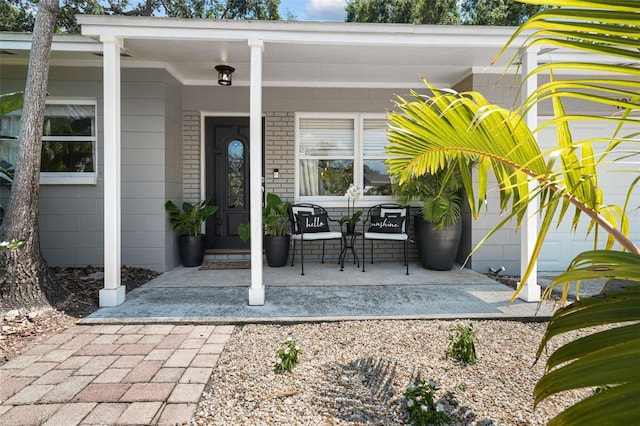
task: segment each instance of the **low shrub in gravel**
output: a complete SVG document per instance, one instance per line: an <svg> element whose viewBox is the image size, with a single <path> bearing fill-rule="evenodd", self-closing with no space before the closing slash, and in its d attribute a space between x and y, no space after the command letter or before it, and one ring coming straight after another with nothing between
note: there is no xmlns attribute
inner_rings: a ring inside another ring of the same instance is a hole
<svg viewBox="0 0 640 426"><path fill-rule="evenodd" d="M420 381L416 384L410 385L404 394L406 401L406 406L409 413L408 424L419 426L430 425L446 425L451 421L450 417L444 412L444 408L442 404L436 404L434 398L434 392L439 389L433 380L429 380L427 383Z"/></svg>
<svg viewBox="0 0 640 426"><path fill-rule="evenodd" d="M291 372L293 368L298 362L298 356L301 351L299 347L291 337L288 337L287 339L277 351L277 359L274 368L275 373Z"/></svg>
<svg viewBox="0 0 640 426"><path fill-rule="evenodd" d="M466 364L474 364L477 358L475 346L475 342L477 338L477 334L473 328L473 324L465 325L458 323L451 327L449 337L448 335L449 344L446 350L446 356L449 358L456 359Z"/></svg>

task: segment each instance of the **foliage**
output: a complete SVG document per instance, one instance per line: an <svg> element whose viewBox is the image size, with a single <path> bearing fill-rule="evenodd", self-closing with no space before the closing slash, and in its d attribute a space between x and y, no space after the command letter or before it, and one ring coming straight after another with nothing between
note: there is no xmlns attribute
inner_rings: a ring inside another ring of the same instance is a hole
<svg viewBox="0 0 640 426"><path fill-rule="evenodd" d="M640 414L637 402L640 395L640 382L637 372L637 362L640 352L640 254L603 250L595 250L582 253L574 259L567 271L557 277L546 291L550 293L553 287L566 283L575 282L577 286L584 280L606 277L608 281L601 295L582 299L558 310L553 316L538 349L537 357L541 356L550 340L563 333L604 325L610 326L563 345L549 356L546 364L547 372L538 382L534 390L535 404L556 393L579 388L594 387L594 394L564 411L552 420L551 425L578 424L633 424ZM620 289L607 289L616 280L632 280ZM602 406L611 407L611 410L598 410Z"/></svg>
<svg viewBox="0 0 640 426"><path fill-rule="evenodd" d="M126 0L108 0L104 1L94 0L64 0L61 5L56 23L56 33L80 33L80 27L75 19L75 15L82 14L106 15L145 16L161 16L181 18L238 19L279 20L280 16L278 11L280 0L140 0L133 2ZM34 14L39 0L7 0L0 3L0 31L32 32L35 20Z"/></svg>
<svg viewBox="0 0 640 426"><path fill-rule="evenodd" d="M436 404L434 400L434 392L439 389L433 379L428 382L420 381L416 384L413 384L408 387L404 394L406 401L406 406L409 413L408 424L419 426L428 425L443 425L448 424L451 420L449 416L445 413L442 404Z"/></svg>
<svg viewBox="0 0 640 426"><path fill-rule="evenodd" d="M0 241L0 251L5 250L15 249L20 247L26 243L23 241L17 241L14 239L10 240L12 241Z"/></svg>
<svg viewBox="0 0 640 426"><path fill-rule="evenodd" d="M358 223L360 219L364 211L359 210L354 212L355 206L355 201L361 197L362 193L359 187L351 183L344 196L347 198L347 215L342 217L339 221L340 225L348 222L353 224Z"/></svg>
<svg viewBox="0 0 640 426"><path fill-rule="evenodd" d="M267 234L273 236L284 236L287 232L287 226L289 222L289 216L288 212L289 206L289 202L283 202L279 196L272 193L268 193L266 199L266 204L263 210L263 223Z"/></svg>
<svg viewBox="0 0 640 426"><path fill-rule="evenodd" d="M455 167L448 167L429 174L411 178L401 183L395 182L392 187L394 194L401 204L407 204L413 200L420 200L422 204L421 212L424 220L435 225L436 229L441 229L455 224L460 219L463 193L461 179Z"/></svg>
<svg viewBox="0 0 640 426"><path fill-rule="evenodd" d="M14 93L0 94L0 116L15 110L22 108L24 100L24 96L23 92L12 92ZM13 174L11 170L8 170L0 166L0 182L4 180L9 182L13 180ZM0 128L0 137L7 139L14 139L17 137L10 135L5 135ZM4 208L0 204L0 224L2 223L4 216Z"/></svg>
<svg viewBox="0 0 640 426"><path fill-rule="evenodd" d="M27 0L5 0L0 3L0 31L18 32L33 31L36 16L32 9L34 6L34 2Z"/></svg>
<svg viewBox="0 0 640 426"><path fill-rule="evenodd" d="M456 0L352 0L347 3L346 9L347 13L346 22L391 23L434 24L460 24L460 19Z"/></svg>
<svg viewBox="0 0 640 426"><path fill-rule="evenodd" d="M471 364L475 363L477 357L476 354L475 343L477 336L472 323L466 326L460 323L457 323L450 328L450 333L448 337L449 343L445 352L447 357L461 361L466 364Z"/></svg>
<svg viewBox="0 0 640 426"><path fill-rule="evenodd" d="M201 230L202 224L206 221L208 217L216 213L218 209L218 206L209 205L210 197L193 204L187 202L183 202L181 210L170 200L165 203L165 208L169 215L170 222L173 230L182 236L197 236L201 234Z"/></svg>
<svg viewBox="0 0 640 426"><path fill-rule="evenodd" d="M283 342L281 347L276 352L277 359L274 365L274 372L280 374L287 372L291 372L293 368L298 362L298 355L302 352L299 347L291 337L288 337L285 342Z"/></svg>
<svg viewBox="0 0 640 426"><path fill-rule="evenodd" d="M540 6L523 4L510 0L463 0L459 3L451 0L352 0L346 4L347 22L389 23L434 24L491 25L505 26L510 25L519 25L539 10Z"/></svg>
<svg viewBox="0 0 640 426"><path fill-rule="evenodd" d="M343 194L353 180L353 160L319 160L318 163L319 176L321 183L321 188L325 191L323 195L333 195L337 196Z"/></svg>
<svg viewBox="0 0 640 426"><path fill-rule="evenodd" d="M525 0L529 5L548 6L520 27L509 42L513 43L526 32L524 47L546 46L589 53L581 62L553 61L539 66L525 78L547 79L514 112L490 103L477 92L458 93L439 90L427 83L432 92L430 96L413 95L416 101L399 100L389 135L391 145L388 151L395 157L388 162L391 175L401 183L423 174L436 172L448 164L478 161L477 183L461 168L463 184L473 215L477 217L487 198L489 171L498 180L501 210L510 210L481 243L514 218L518 227L526 216L529 203L537 199L541 218L532 257L520 283L526 283L552 223L570 220L574 229L585 214L589 221L588 235L593 236L594 250L580 254L563 274L554 280L553 286L562 285L565 297L572 282L579 288L581 280L601 278L640 281L640 250L629 238L628 210L636 207L638 177L630 186L623 206L606 205L597 180L603 166L621 165L618 171L637 173L631 165L639 154L637 134L622 135L622 125L637 129L640 120L630 113L640 111L640 70L634 65L640 57L637 50L640 27L640 4L634 1L600 0ZM604 288L602 295L581 300L556 312L539 347L539 355L552 337L569 331L609 324L609 330L591 334L560 347L547 360L547 372L535 388L535 399L537 403L552 395L566 390L609 385L601 391L575 404L553 419L549 424L626 424L640 417L640 378L636 371L640 348L638 328L640 321L640 286L630 285L613 293ZM558 147L542 153L533 135L540 129L529 130L521 116L540 102L551 102ZM579 120L605 120L618 125L614 135L593 135L587 140L575 141L568 124ZM596 105L580 109L580 114L567 114L564 105L566 99ZM609 117L593 116L581 111L598 111L618 109L618 113ZM604 232L610 236L602 249L598 247L598 234ZM618 56L615 65L608 59ZM592 78L575 78L587 74Z"/></svg>
<svg viewBox="0 0 640 426"><path fill-rule="evenodd" d="M462 19L462 24L477 25L488 25L501 26L520 25L541 9L540 5L525 4L512 0L465 0L460 3Z"/></svg>
<svg viewBox="0 0 640 426"><path fill-rule="evenodd" d="M287 232L287 226L289 222L289 214L288 216L289 203L283 202L278 195L268 192L266 200L266 205L263 209L263 222L266 234L273 236L285 236ZM251 228L250 223L240 223L238 227L238 234L241 240L246 242L251 238Z"/></svg>
<svg viewBox="0 0 640 426"><path fill-rule="evenodd" d="M17 92L4 94L0 94L0 115L3 115L18 109L22 108L24 101L24 93L21 91Z"/></svg>
<svg viewBox="0 0 640 426"><path fill-rule="evenodd" d="M251 230L250 223L240 223L238 226L238 234L240 239L245 242L249 240L251 235Z"/></svg>

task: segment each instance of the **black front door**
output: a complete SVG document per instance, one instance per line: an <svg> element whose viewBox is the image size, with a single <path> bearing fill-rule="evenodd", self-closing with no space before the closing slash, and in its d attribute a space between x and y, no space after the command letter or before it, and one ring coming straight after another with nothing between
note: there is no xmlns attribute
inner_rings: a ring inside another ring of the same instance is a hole
<svg viewBox="0 0 640 426"><path fill-rule="evenodd" d="M219 209L216 214L207 221L206 230L206 249L246 249L250 248L250 242L243 242L238 235L238 225L242 223L248 223L250 215L249 156L249 145L250 126L248 117L206 117L205 122L206 194Z"/></svg>

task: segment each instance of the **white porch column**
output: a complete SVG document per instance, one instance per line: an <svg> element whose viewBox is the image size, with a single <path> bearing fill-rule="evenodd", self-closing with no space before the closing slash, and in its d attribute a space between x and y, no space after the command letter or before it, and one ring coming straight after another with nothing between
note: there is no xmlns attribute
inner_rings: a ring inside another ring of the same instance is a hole
<svg viewBox="0 0 640 426"><path fill-rule="evenodd" d="M99 306L104 307L111 307L120 305L125 299L125 287L121 285L121 194L120 190L121 180L121 145L120 134L121 122L120 99L121 93L120 70L120 50L122 46L122 40L111 36L101 38L103 45L103 58L104 138L103 142L104 150L104 287L99 293Z"/></svg>
<svg viewBox="0 0 640 426"><path fill-rule="evenodd" d="M262 207L262 89L262 54L265 43L261 40L249 40L248 43L251 48L250 81L250 191L251 253L251 283L248 297L250 305L265 305L265 288L263 282L263 238Z"/></svg>
<svg viewBox="0 0 640 426"><path fill-rule="evenodd" d="M537 235L537 226L538 200L534 199L529 204L521 228L521 276L524 276L530 258L533 252ZM537 261L533 268L532 272L519 295L520 298L528 302L540 302L541 290L537 282ZM522 61L521 76L523 80L537 67L537 63L538 47L531 47L528 49L524 49L519 53ZM535 129L538 125L538 114L537 105L534 104L524 117L525 121L530 129ZM537 75L523 81L524 85L522 92L522 99L525 99L535 91L537 87ZM536 183L530 180L528 188L532 189L536 187Z"/></svg>

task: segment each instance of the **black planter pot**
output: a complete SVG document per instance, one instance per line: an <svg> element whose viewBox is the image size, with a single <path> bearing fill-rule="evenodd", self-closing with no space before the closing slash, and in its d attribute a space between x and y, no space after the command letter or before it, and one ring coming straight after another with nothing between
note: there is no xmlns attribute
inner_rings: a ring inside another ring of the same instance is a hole
<svg viewBox="0 0 640 426"><path fill-rule="evenodd" d="M200 266L202 263L204 258L205 242L205 235L202 234L197 236L179 236L179 251L182 264L186 267L191 267Z"/></svg>
<svg viewBox="0 0 640 426"><path fill-rule="evenodd" d="M461 237L462 225L462 221L458 220L454 225L436 230L433 224L424 221L421 215L415 215L416 243L422 266L425 268L435 270L451 270L457 256Z"/></svg>
<svg viewBox="0 0 640 426"><path fill-rule="evenodd" d="M346 231L348 235L353 235L355 234L356 224L357 223L346 222Z"/></svg>
<svg viewBox="0 0 640 426"><path fill-rule="evenodd" d="M264 247L268 266L273 267L282 267L287 264L290 242L290 235L280 236L275 236L265 235L264 240Z"/></svg>

